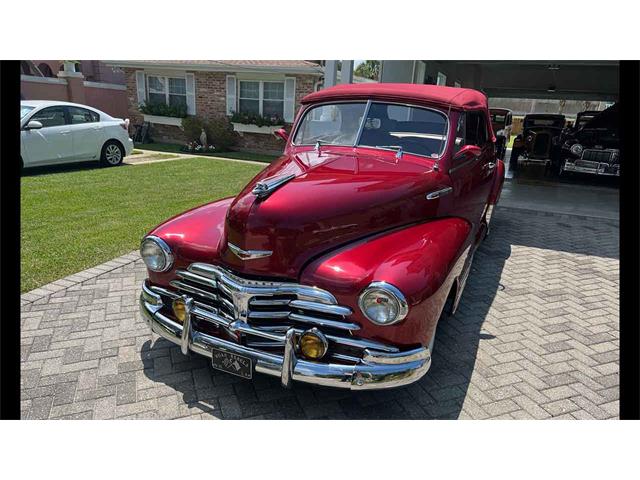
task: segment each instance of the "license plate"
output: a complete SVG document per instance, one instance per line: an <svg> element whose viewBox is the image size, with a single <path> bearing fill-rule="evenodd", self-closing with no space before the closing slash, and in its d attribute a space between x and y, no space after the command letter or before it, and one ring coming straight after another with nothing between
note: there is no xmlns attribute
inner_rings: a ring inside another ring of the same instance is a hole
<svg viewBox="0 0 640 480"><path fill-rule="evenodd" d="M252 379L252 362L250 358L220 350L214 349L212 351L212 364L213 368L248 379Z"/></svg>

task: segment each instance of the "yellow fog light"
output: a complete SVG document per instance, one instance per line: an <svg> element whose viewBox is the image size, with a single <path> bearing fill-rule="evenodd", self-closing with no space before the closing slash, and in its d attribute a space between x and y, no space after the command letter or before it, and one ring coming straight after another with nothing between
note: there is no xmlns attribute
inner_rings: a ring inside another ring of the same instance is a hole
<svg viewBox="0 0 640 480"><path fill-rule="evenodd" d="M186 304L184 299L178 298L173 301L172 306L173 311L176 318L180 323L184 323L186 319L187 315L187 309Z"/></svg>
<svg viewBox="0 0 640 480"><path fill-rule="evenodd" d="M328 343L325 337L316 327L303 333L299 340L299 347L302 354L307 358L315 360L321 359L325 354L328 348Z"/></svg>

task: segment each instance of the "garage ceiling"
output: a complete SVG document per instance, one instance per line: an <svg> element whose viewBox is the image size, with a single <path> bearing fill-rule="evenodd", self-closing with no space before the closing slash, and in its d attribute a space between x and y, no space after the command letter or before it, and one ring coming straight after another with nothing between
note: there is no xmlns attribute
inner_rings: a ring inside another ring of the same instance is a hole
<svg viewBox="0 0 640 480"><path fill-rule="evenodd" d="M437 61L425 60L428 74L438 71L445 73L450 81L458 81L463 85L481 90L491 97L513 98L560 99L613 101L618 100L618 79L619 65L617 61L559 61L555 60L541 61Z"/></svg>

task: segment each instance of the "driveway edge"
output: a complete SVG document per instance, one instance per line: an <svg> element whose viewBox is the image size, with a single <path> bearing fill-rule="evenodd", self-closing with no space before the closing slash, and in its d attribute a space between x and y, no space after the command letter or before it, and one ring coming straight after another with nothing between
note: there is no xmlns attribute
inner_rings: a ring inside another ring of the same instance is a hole
<svg viewBox="0 0 640 480"><path fill-rule="evenodd" d="M21 307L35 302L43 298L59 292L78 284L82 283L98 276L134 262L140 258L139 252L136 250L85 270L81 271L47 284L25 293L21 294Z"/></svg>

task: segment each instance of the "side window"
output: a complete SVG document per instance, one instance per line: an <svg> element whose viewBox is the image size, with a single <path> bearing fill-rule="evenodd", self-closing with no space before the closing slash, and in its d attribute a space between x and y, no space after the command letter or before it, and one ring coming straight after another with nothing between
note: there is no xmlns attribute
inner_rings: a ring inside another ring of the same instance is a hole
<svg viewBox="0 0 640 480"><path fill-rule="evenodd" d="M461 113L458 118L456 129L454 148L454 154L458 152L465 144L465 135L466 115L465 113Z"/></svg>
<svg viewBox="0 0 640 480"><path fill-rule="evenodd" d="M488 136L487 135L486 121L484 115L479 112L469 112L467 115L467 120L465 140L467 145L474 145L482 147L487 141Z"/></svg>
<svg viewBox="0 0 640 480"><path fill-rule="evenodd" d="M77 107L69 106L68 109L70 120L73 125L77 124L92 123L99 122L99 114L96 113L87 109Z"/></svg>
<svg viewBox="0 0 640 480"><path fill-rule="evenodd" d="M67 123L65 117L64 107L60 106L55 106L46 108L34 114L30 119L30 122L34 120L39 122L45 127L51 127L64 125Z"/></svg>

